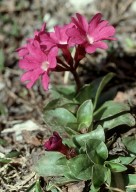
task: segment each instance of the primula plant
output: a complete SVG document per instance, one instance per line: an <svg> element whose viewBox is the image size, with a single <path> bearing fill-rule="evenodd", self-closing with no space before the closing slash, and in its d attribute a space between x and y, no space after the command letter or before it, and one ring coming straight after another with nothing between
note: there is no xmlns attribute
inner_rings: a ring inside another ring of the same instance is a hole
<svg viewBox="0 0 136 192"><path fill-rule="evenodd" d="M103 191L126 191L131 192L135 190L136 176L132 163L135 159L136 149L135 147L136 143L134 136L124 137L122 140L126 154L118 155L110 152L110 148L112 144L116 139L116 132L121 126L124 130L135 125L135 119L131 113L130 106L126 104L112 101L114 96L113 91L104 91L106 85L116 74L110 73L103 77L96 79L89 84L83 85L77 72L81 60L86 57L86 54L92 54L98 49L109 49L104 40L116 40L114 27L106 20L102 20L102 14L98 13L88 22L83 15L77 13L76 17L72 17L71 22L63 26L55 26L53 32L46 32L46 24L43 24L41 30L34 33L34 38L28 39L26 44L17 50L20 59L19 63L19 67L25 71L20 80L26 84L27 88L31 88L39 78L45 91L49 90L50 78L50 74L56 72L63 72L67 71L72 74L75 81L75 85L59 86L53 86L51 90L53 96L51 101L44 107L44 118L45 122L52 130L52 135L47 141L43 143L43 149L45 153L33 167L38 176L46 181L44 188L40 183L40 178L36 183L31 186L29 190L42 191L51 191L53 192L62 191L61 187L68 183L84 181L85 185L84 191L94 192Z"/></svg>

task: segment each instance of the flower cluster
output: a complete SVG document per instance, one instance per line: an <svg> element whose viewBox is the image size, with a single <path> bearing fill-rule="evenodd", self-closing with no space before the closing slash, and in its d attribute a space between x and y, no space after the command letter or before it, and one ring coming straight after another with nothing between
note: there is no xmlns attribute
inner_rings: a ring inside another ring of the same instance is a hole
<svg viewBox="0 0 136 192"><path fill-rule="evenodd" d="M31 88L37 80L41 77L42 84L44 89L48 91L49 79L49 75L50 71L72 71L73 75L81 59L84 58L86 53L91 53L95 52L97 48L106 49L108 48L107 44L102 40L115 40L114 36L115 32L114 27L110 25L108 21L102 19L102 14L98 13L88 22L84 16L77 13L76 18L72 17L71 21L69 24L62 26L55 26L53 32L46 32L46 24L43 25L40 31L36 31L34 34L34 38L28 39L26 45L18 49L17 50L18 54L20 58L19 65L20 68L25 70L25 73L22 75L21 80L22 82L26 82L27 88ZM70 51L71 46L75 48L75 54L73 57ZM60 58L58 54L60 50L65 61Z"/></svg>

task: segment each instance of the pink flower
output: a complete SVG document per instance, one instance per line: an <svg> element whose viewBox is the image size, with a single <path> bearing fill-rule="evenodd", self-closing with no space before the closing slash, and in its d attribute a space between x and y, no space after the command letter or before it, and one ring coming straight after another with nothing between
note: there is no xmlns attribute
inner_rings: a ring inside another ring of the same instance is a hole
<svg viewBox="0 0 136 192"><path fill-rule="evenodd" d="M27 88L31 88L39 77L42 77L42 84L45 90L49 89L48 88L49 80L49 76L48 78L49 71L53 70L56 66L56 52L55 48L53 49L48 53L42 51L39 43L37 40L33 40L33 42L27 44L26 49L28 51L19 62L19 64L20 68L25 70L26 72L22 75L21 80L22 82L26 82L27 86Z"/></svg>
<svg viewBox="0 0 136 192"><path fill-rule="evenodd" d="M55 26L54 28L54 32L50 32L43 34L40 35L39 38L40 36L41 45L43 45L47 46L47 48L48 50L52 48L53 47L55 47L62 48L60 47L68 44L68 38L69 38L66 33L67 29L71 28L71 27L75 24L71 23L63 26Z"/></svg>
<svg viewBox="0 0 136 192"><path fill-rule="evenodd" d="M18 52L18 56L21 58L28 54L29 53L26 45L25 45L21 47L16 50Z"/></svg>
<svg viewBox="0 0 136 192"><path fill-rule="evenodd" d="M87 22L86 18L78 13L76 14L77 18L72 17L72 22L76 25L71 28L67 29L67 32L66 32L69 37L69 43L71 46L79 44L80 45L84 46L87 53L94 53L97 48L106 49L108 48L107 44L102 40L116 40L113 37L115 33L115 31L114 27L109 24L108 21L100 19L102 18L102 14L99 13L94 16L89 23Z"/></svg>
<svg viewBox="0 0 136 192"><path fill-rule="evenodd" d="M37 40L40 44L40 40L39 36L45 34L46 32L45 31L46 27L46 23L45 22L42 26L40 31L35 31L34 34L34 38L31 38L27 39L27 44L21 47L16 50L18 52L18 56L21 58L24 57L29 53L28 48L28 44L32 44L33 42L33 41Z"/></svg>

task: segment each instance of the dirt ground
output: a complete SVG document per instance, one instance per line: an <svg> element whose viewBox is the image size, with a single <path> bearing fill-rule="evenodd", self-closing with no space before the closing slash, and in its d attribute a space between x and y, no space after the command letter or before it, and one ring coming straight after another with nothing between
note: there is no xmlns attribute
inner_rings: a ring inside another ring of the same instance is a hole
<svg viewBox="0 0 136 192"><path fill-rule="evenodd" d="M47 22L47 28L51 31L52 26L69 22L70 16L78 12L85 14L89 20L95 13L100 12L104 15L104 18L109 20L116 28L116 36L118 40L109 44L110 51L98 51L92 55L88 55L87 58L82 61L79 73L83 83L88 83L96 78L104 75L110 72L115 72L116 76L109 85L108 89L115 87L117 88L117 93L114 100L122 102L129 102L133 107L134 113L136 110L136 18L136 0L115 0L111 1L105 0L90 0L89 3L80 6L78 2L73 5L71 1L57 0L59 1L49 0L26 0L22 1L16 0L1 0L0 3L0 84L0 192L23 192L35 181L37 176L34 174L32 166L43 152L42 142L52 133L50 129L43 120L43 110L44 106L48 101L49 93L44 91L38 82L31 90L27 90L24 85L20 82L20 77L22 73L18 66L18 59L15 50L23 44L24 44L27 38L32 36L35 29L39 29L44 20ZM65 84L64 78L65 74L55 74L51 78L52 84ZM11 158L10 163L1 161L3 157ZM75 188L70 187L64 190L69 192L76 191ZM78 187L79 192L83 190L84 184L80 183ZM71 76L67 83L73 81ZM135 127L130 131L135 132ZM117 151L121 150L115 146Z"/></svg>

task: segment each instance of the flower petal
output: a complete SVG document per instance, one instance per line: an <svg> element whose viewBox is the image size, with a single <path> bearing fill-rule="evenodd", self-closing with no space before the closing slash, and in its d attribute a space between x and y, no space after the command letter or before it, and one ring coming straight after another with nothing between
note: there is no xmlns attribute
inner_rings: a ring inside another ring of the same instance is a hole
<svg viewBox="0 0 136 192"><path fill-rule="evenodd" d="M102 14L101 13L97 13L91 20L89 23L89 33L91 34L96 28L100 21L102 17Z"/></svg>
<svg viewBox="0 0 136 192"><path fill-rule="evenodd" d="M86 52L89 53L94 53L96 51L96 47L93 45L88 44L85 48Z"/></svg>
<svg viewBox="0 0 136 192"><path fill-rule="evenodd" d="M68 28L67 32L66 32L69 37L68 43L71 45L80 44L84 43L85 39L84 35L83 37L82 35L79 31L79 30L75 28L77 27L73 27L69 29Z"/></svg>
<svg viewBox="0 0 136 192"><path fill-rule="evenodd" d="M35 82L43 72L42 71L41 69L37 69L29 71L22 75L21 80L23 82L28 81L26 84L28 85L26 86L28 89L32 87Z"/></svg>
<svg viewBox="0 0 136 192"><path fill-rule="evenodd" d="M54 69L55 68L57 64L56 59L56 54L58 53L58 49L56 48L54 48L49 52L48 57L49 65L49 69Z"/></svg>
<svg viewBox="0 0 136 192"><path fill-rule="evenodd" d="M107 44L105 42L99 41L98 42L94 42L91 46L90 44L86 45L86 51L87 53L91 53L95 52L97 48L106 49L108 48Z"/></svg>
<svg viewBox="0 0 136 192"><path fill-rule="evenodd" d="M37 40L35 43L35 40L33 44L28 44L27 47L30 55L32 55L36 61L41 62L42 58L43 53L44 54L41 50L39 46L39 44Z"/></svg>
<svg viewBox="0 0 136 192"><path fill-rule="evenodd" d="M94 35L93 36L95 40L96 41L110 39L108 38L114 36L115 32L115 28L112 26L107 26L103 28L99 31L100 32Z"/></svg>
<svg viewBox="0 0 136 192"><path fill-rule="evenodd" d="M16 51L18 52L18 56L21 57L23 57L28 54L28 50L26 46L24 46L22 47L17 49Z"/></svg>
<svg viewBox="0 0 136 192"><path fill-rule="evenodd" d="M21 69L30 70L34 69L38 67L38 64L34 62L30 62L30 61L26 59L23 59L19 61L19 66Z"/></svg>
<svg viewBox="0 0 136 192"><path fill-rule="evenodd" d="M101 41L97 41L99 42L95 42L94 45L96 48L107 49L108 47L106 43Z"/></svg>
<svg viewBox="0 0 136 192"><path fill-rule="evenodd" d="M86 33L88 30L88 23L85 17L82 15L78 13L76 13L76 15L78 19L79 24L83 31L84 30Z"/></svg>

